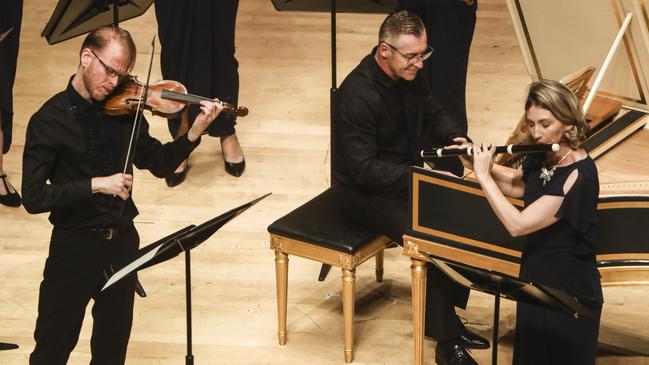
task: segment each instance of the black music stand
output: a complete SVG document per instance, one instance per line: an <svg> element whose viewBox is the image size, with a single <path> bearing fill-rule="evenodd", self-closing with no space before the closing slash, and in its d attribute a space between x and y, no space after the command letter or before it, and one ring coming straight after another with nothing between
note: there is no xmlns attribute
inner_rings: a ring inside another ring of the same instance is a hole
<svg viewBox="0 0 649 365"><path fill-rule="evenodd" d="M146 12L153 2L153 0L59 0L50 19L41 34L47 41L50 45L87 33L92 31L100 27L112 24L118 26L119 22L139 16Z"/></svg>
<svg viewBox="0 0 649 365"><path fill-rule="evenodd" d="M7 343L0 342L0 351L6 350L10 350L19 348L19 346L17 344Z"/></svg>
<svg viewBox="0 0 649 365"><path fill-rule="evenodd" d="M186 365L193 365L194 359L192 352L192 326L191 303L191 271L190 250L194 248L206 240L225 224L261 200L267 197L270 193L226 212L197 226L193 225L188 226L162 239L144 247L138 251L138 258L111 276L101 290L103 291L122 279L134 274L138 271L178 256L181 252L185 252L186 319L187 337L187 344Z"/></svg>
<svg viewBox="0 0 649 365"><path fill-rule="evenodd" d="M335 95L337 91L337 83L336 76L337 70L336 47L336 13L388 13L394 11L398 5L398 0L271 0L276 11L326 12L331 14L331 69L332 79L330 93L330 155L333 156L334 152L334 135L333 126L334 104ZM320 281L324 281L332 266L323 262L318 279ZM331 184L332 186L336 183L331 175ZM333 164L333 158L330 158L330 164ZM330 170L333 171L332 165Z"/></svg>
<svg viewBox="0 0 649 365"><path fill-rule="evenodd" d="M492 365L497 364L497 356L499 321L500 296L518 302L535 305L562 312L575 316L581 315L592 316L589 310L581 304L573 297L563 291L542 285L523 281L517 278L503 273L482 269L451 261L439 259L427 254L420 252L426 256L449 277L456 282L466 287L493 295L495 297L492 345Z"/></svg>

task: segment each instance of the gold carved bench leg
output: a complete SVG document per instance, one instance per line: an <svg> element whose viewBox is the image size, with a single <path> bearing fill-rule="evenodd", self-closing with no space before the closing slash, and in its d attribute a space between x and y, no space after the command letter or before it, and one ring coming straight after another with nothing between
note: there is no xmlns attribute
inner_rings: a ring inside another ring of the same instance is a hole
<svg viewBox="0 0 649 365"><path fill-rule="evenodd" d="M350 270L342 269L343 299L344 330L344 339L345 347L344 354L346 363L350 363L353 359L353 325L355 301L355 269Z"/></svg>
<svg viewBox="0 0 649 365"><path fill-rule="evenodd" d="M426 277L427 269L426 262L412 258L411 260L412 301L413 325L414 354L415 358L414 365L423 365L424 331L425 307L426 297Z"/></svg>
<svg viewBox="0 0 649 365"><path fill-rule="evenodd" d="M383 249L378 252L377 252L375 256L376 264L375 272L376 274L376 281L378 282L382 282L383 280L383 274L384 270L383 266L384 260L384 251Z"/></svg>
<svg viewBox="0 0 649 365"><path fill-rule="evenodd" d="M278 320L278 337L280 345L285 345L287 338L286 328L287 318L287 296L288 274L288 255L279 251L275 251L276 284L277 296Z"/></svg>

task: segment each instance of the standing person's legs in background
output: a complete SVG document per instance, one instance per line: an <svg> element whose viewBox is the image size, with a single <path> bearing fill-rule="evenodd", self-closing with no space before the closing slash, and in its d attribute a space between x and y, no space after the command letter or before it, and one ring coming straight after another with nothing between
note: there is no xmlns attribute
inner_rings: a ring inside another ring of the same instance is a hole
<svg viewBox="0 0 649 365"><path fill-rule="evenodd" d="M13 87L15 79L17 64L22 18L23 0L4 0L0 2L0 204L13 207L18 207L21 203L21 197L11 184L3 168L3 155L9 151L11 145L12 137L13 102Z"/></svg>
<svg viewBox="0 0 649 365"><path fill-rule="evenodd" d="M190 93L221 100L236 106L238 102L239 85L238 62L235 57L235 31L238 0L224 0L217 2L200 2L193 0L157 0L155 6L161 45L161 70L164 78L178 81L184 84ZM206 133L213 137L220 137L221 150L226 172L234 176L241 176L245 168L244 156L235 131L236 116L230 113L221 113L215 122L210 125ZM181 116L169 120L169 131L175 139L186 131L185 126L192 122L200 112L200 108L196 106L189 106L186 122ZM169 186L178 185L183 181L187 172L187 163L182 163L174 174L166 179Z"/></svg>

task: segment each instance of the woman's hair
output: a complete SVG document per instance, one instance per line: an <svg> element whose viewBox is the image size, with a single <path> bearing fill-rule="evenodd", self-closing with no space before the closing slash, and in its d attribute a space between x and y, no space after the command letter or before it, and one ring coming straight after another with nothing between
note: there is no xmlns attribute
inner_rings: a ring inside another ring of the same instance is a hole
<svg viewBox="0 0 649 365"><path fill-rule="evenodd" d="M400 35L413 35L418 38L425 33L425 29L423 21L414 13L404 10L402 10L391 14L384 20L379 30L379 43L383 42L394 43Z"/></svg>
<svg viewBox="0 0 649 365"><path fill-rule="evenodd" d="M525 105L525 113L533 106L535 106L550 111L555 118L565 125L574 126L564 134L562 140L567 142L573 150L580 147L586 139L589 128L583 112L578 100L574 93L564 85L559 82L551 80L541 80L530 85L529 91ZM529 130L525 131L530 139Z"/></svg>
<svg viewBox="0 0 649 365"><path fill-rule="evenodd" d="M84 40L81 46L80 53L86 48L88 48L94 51L99 51L106 47L110 42L114 40L119 42L128 50L130 58L129 70L133 68L136 58L136 47L130 33L123 28L111 26L103 26L89 33Z"/></svg>

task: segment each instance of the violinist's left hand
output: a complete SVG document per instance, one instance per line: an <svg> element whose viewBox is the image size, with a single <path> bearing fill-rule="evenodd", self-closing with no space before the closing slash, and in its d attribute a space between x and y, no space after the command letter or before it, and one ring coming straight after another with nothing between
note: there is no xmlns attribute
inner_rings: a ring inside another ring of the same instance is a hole
<svg viewBox="0 0 649 365"><path fill-rule="evenodd" d="M192 126L188 132L188 139L193 142L197 140L208 127L221 112L223 109L223 104L216 98L214 102L208 101L201 101L200 104L201 113L197 115Z"/></svg>

